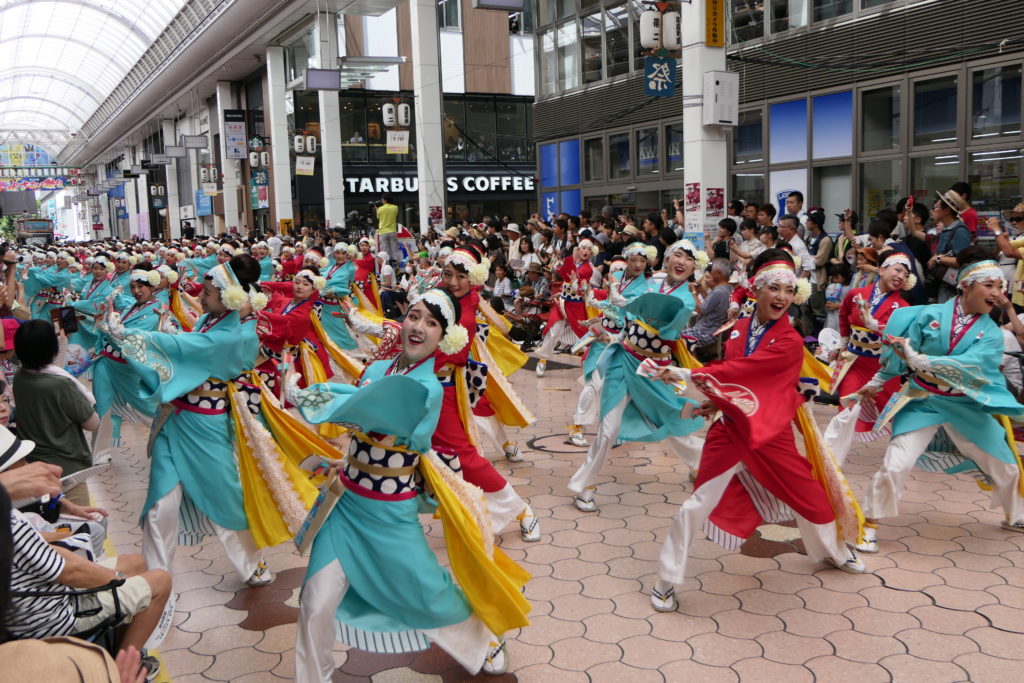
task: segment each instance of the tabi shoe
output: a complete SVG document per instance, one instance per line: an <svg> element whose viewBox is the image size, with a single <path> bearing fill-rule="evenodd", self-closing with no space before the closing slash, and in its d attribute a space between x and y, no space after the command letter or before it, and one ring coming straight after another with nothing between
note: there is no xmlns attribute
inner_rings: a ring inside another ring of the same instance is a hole
<svg viewBox="0 0 1024 683"><path fill-rule="evenodd" d="M160 661L157 657L144 652L141 657L140 664L140 670L144 671L145 679L148 682L155 681L159 675L161 670L161 665Z"/></svg>
<svg viewBox="0 0 1024 683"><path fill-rule="evenodd" d="M272 582L275 577L269 569L265 559L261 559L251 577L246 581L247 585L254 587L265 586Z"/></svg>
<svg viewBox="0 0 1024 683"><path fill-rule="evenodd" d="M837 562L831 557L825 559L827 562L836 568L848 573L857 574L863 574L867 572L867 568L857 555L851 549L848 559L841 564Z"/></svg>
<svg viewBox="0 0 1024 683"><path fill-rule="evenodd" d="M575 446L582 447L587 447L588 443L583 435L582 427L579 425L570 425L568 435L569 433L568 443Z"/></svg>
<svg viewBox="0 0 1024 683"><path fill-rule="evenodd" d="M527 508L524 512L519 515L518 520L522 537L525 542L538 542L541 538L541 533L539 527L539 520L531 509Z"/></svg>
<svg viewBox="0 0 1024 683"><path fill-rule="evenodd" d="M597 505L593 498L596 488L597 487L591 486L590 487L586 487L583 493L574 497L574 504L577 509L584 512L595 512L597 509Z"/></svg>
<svg viewBox="0 0 1024 683"><path fill-rule="evenodd" d="M535 371L536 376L539 378L544 376L546 369L547 361L543 359L539 359Z"/></svg>
<svg viewBox="0 0 1024 683"><path fill-rule="evenodd" d="M521 462L523 458L520 453L518 443L510 441L502 445L504 455L509 462Z"/></svg>
<svg viewBox="0 0 1024 683"><path fill-rule="evenodd" d="M482 669L483 673L494 676L501 675L507 672L509 663L507 650L503 638L497 642L491 641Z"/></svg>
<svg viewBox="0 0 1024 683"><path fill-rule="evenodd" d="M652 590L651 595L651 603L654 610L660 612L670 612L674 611L678 608L678 604L675 594L675 587L671 584L659 579Z"/></svg>
<svg viewBox="0 0 1024 683"><path fill-rule="evenodd" d="M1019 533L1024 533L1024 522L1010 522L1005 520L1001 523L1001 527L1006 530L1013 531Z"/></svg>
<svg viewBox="0 0 1024 683"><path fill-rule="evenodd" d="M855 545L856 551L873 554L879 552L879 545L877 539L876 527L865 526L864 531L864 541ZM1024 531L1024 527L1022 527L1020 531Z"/></svg>

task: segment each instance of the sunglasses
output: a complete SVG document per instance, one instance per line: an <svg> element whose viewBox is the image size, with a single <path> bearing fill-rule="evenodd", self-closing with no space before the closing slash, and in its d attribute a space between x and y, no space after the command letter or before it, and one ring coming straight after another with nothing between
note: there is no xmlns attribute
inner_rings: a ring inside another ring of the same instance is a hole
<svg viewBox="0 0 1024 683"><path fill-rule="evenodd" d="M1024 222L1024 216L1012 216L1007 219L1011 222Z"/></svg>

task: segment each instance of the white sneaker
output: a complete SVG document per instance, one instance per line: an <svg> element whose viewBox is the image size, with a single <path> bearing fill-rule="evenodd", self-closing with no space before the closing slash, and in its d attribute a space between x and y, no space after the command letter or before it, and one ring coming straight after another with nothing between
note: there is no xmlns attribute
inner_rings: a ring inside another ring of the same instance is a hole
<svg viewBox="0 0 1024 683"><path fill-rule="evenodd" d="M867 568L857 555L851 549L848 559L841 564L837 562L831 557L826 558L827 562L836 568L848 573L857 574L863 574L867 572Z"/></svg>
<svg viewBox="0 0 1024 683"><path fill-rule="evenodd" d="M483 673L494 676L501 675L508 671L508 656L504 640L497 642L491 641L482 669Z"/></svg>
<svg viewBox="0 0 1024 683"><path fill-rule="evenodd" d="M1001 524L1001 527L1006 530L1013 531L1019 533L1024 533L1024 523L1020 522L1015 523L1004 520Z"/></svg>
<svg viewBox="0 0 1024 683"><path fill-rule="evenodd" d="M588 443L583 435L581 426L577 425L572 425L569 429L569 434L568 443L575 446L582 447L587 447Z"/></svg>
<svg viewBox="0 0 1024 683"><path fill-rule="evenodd" d="M594 492L596 491L596 487L591 486L586 488L582 494L574 497L574 504L577 509L584 512L595 512L597 508L596 502L593 500Z"/></svg>
<svg viewBox="0 0 1024 683"><path fill-rule="evenodd" d="M251 577L246 581L247 585L254 587L265 586L272 582L275 577L269 569L265 559L261 559Z"/></svg>
<svg viewBox="0 0 1024 683"><path fill-rule="evenodd" d="M529 508L518 517L522 537L525 542L538 542L541 538L541 533L539 527L539 521L535 514Z"/></svg>
<svg viewBox="0 0 1024 683"><path fill-rule="evenodd" d="M545 374L547 361L543 359L539 359L537 363L535 373L538 378L543 377Z"/></svg>
<svg viewBox="0 0 1024 683"><path fill-rule="evenodd" d="M508 442L503 445L503 451L506 458L509 462L520 462L524 460L520 453L518 445L516 442Z"/></svg>
<svg viewBox="0 0 1024 683"><path fill-rule="evenodd" d="M659 579L656 584L651 593L651 603L653 608L659 612L670 612L675 611L678 607L678 603L675 597L675 587L667 582L663 581Z"/></svg>
<svg viewBox="0 0 1024 683"><path fill-rule="evenodd" d="M875 528L871 527L865 527L864 532L864 541L855 545L856 550L861 552L873 554L879 552L879 545L877 539L877 533Z"/></svg>

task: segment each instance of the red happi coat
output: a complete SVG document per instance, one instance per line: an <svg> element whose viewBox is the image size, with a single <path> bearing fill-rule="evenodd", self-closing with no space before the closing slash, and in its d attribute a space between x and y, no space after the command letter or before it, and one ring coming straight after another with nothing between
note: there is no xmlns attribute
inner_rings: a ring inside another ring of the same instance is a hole
<svg viewBox="0 0 1024 683"><path fill-rule="evenodd" d="M352 260L356 267L356 272L354 278L354 282L362 290L368 301L375 301L373 290L370 279L370 275L375 273L375 257L371 251Z"/></svg>
<svg viewBox="0 0 1024 683"><path fill-rule="evenodd" d="M285 347L295 346L304 341L308 342L314 350L328 378L333 375L328 354L324 346L316 335L310 317L318 297L316 292L308 299L290 310L287 310L293 296L294 286L291 282L260 282L263 290L270 294L271 298L266 308L256 314L259 321L257 328L261 344L261 358L266 358L256 369L267 377L276 380L278 374L277 363ZM302 374L303 367L297 356L294 362L297 370ZM299 386L306 387L310 378L303 375Z"/></svg>
<svg viewBox="0 0 1024 683"><path fill-rule="evenodd" d="M879 355L863 355L863 346L852 342L846 347L851 350L857 348L862 352L856 354L844 376L837 387L838 396L843 397L854 393L865 385L880 368L880 335L865 330L859 307L855 302L857 295L869 302L875 285L867 287L857 288L848 292L841 303L839 321L841 335L845 338L853 334L862 340L868 340L879 345ZM855 428L855 440L868 441L887 432L879 433L874 432L874 425L878 415L893 393L899 390L901 382L898 377L887 382L875 396L873 401L862 401L861 413ZM876 306L871 315L879 322L879 329L883 330L894 310L909 305L903 298L900 292L889 292Z"/></svg>
<svg viewBox="0 0 1024 683"><path fill-rule="evenodd" d="M787 316L783 316L765 331L755 349L748 356L746 346L751 317L738 320L726 343L724 359L692 372L693 382L722 412L724 417L712 425L705 440L695 489L741 462L746 466L746 473L734 475L721 499L709 517L707 531L709 538L728 547L738 547L765 519L762 512L781 508L779 501L813 524L825 524L836 518L822 485L813 477L811 464L797 449L793 429L794 418L804 399L797 390L804 353L802 338L791 325Z"/></svg>
<svg viewBox="0 0 1024 683"><path fill-rule="evenodd" d="M578 265L570 255L557 271L563 283L560 296L555 301L556 305L551 307L547 325L543 334L549 333L554 324L560 320L565 320L578 338L585 335L587 330L583 323L588 319L586 304L583 298L583 291L590 281L594 271L588 260ZM574 291L571 282L575 273L578 291Z"/></svg>

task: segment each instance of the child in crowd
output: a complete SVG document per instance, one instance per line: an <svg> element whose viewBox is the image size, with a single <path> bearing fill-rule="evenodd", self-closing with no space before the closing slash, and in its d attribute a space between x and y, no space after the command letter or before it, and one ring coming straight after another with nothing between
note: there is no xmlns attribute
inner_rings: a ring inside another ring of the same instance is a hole
<svg viewBox="0 0 1024 683"><path fill-rule="evenodd" d="M838 331L839 325L839 313L842 301L846 294L850 289L851 275L849 265L844 263L830 265L829 272L829 284L826 289L826 318L825 327Z"/></svg>

